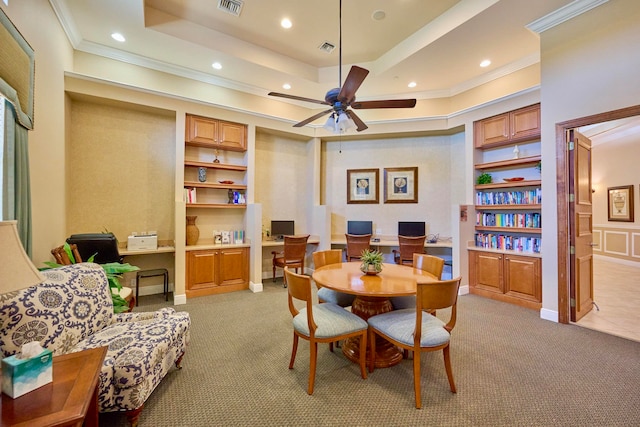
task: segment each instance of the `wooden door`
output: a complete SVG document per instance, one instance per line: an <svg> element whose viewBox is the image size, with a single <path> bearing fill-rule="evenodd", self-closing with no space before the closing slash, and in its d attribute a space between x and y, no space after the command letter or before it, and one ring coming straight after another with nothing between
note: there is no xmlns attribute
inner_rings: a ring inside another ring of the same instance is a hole
<svg viewBox="0 0 640 427"><path fill-rule="evenodd" d="M509 133L510 129L509 114L505 113L500 115L478 121L474 123L474 131L475 147L480 148L509 141L510 137Z"/></svg>
<svg viewBox="0 0 640 427"><path fill-rule="evenodd" d="M510 122L511 129L510 130L510 135L512 140L519 140L528 139L540 135L541 129L540 104L536 104L528 107L522 108L511 113Z"/></svg>
<svg viewBox="0 0 640 427"><path fill-rule="evenodd" d="M509 254L504 256L504 282L505 294L511 296L530 301L541 303L541 262L540 258L521 256Z"/></svg>
<svg viewBox="0 0 640 427"><path fill-rule="evenodd" d="M246 151L247 148L246 143L246 126L241 124L229 122L219 121L218 140L221 149L236 151Z"/></svg>
<svg viewBox="0 0 640 427"><path fill-rule="evenodd" d="M248 283L248 253L246 248L232 248L230 249L224 249L220 251L218 278L218 284L221 286L236 285L243 285Z"/></svg>
<svg viewBox="0 0 640 427"><path fill-rule="evenodd" d="M475 289L482 290L503 294L503 255L498 253L475 251L471 251L473 258L471 262L470 280Z"/></svg>
<svg viewBox="0 0 640 427"><path fill-rule="evenodd" d="M569 152L569 194L574 196L569 200L570 236L570 295L571 321L577 322L592 309L593 301L593 259L592 246L593 242L592 197L592 185L591 176L592 164L591 141L575 130L569 130L568 140L573 144L573 148Z"/></svg>
<svg viewBox="0 0 640 427"><path fill-rule="evenodd" d="M194 291L213 287L217 285L216 276L216 265L219 254L219 250L201 250L188 252L187 273L187 290Z"/></svg>
<svg viewBox="0 0 640 427"><path fill-rule="evenodd" d="M208 145L215 146L218 144L217 138L218 132L218 121L210 118L190 115L187 115L186 130L186 142L199 143L208 146Z"/></svg>

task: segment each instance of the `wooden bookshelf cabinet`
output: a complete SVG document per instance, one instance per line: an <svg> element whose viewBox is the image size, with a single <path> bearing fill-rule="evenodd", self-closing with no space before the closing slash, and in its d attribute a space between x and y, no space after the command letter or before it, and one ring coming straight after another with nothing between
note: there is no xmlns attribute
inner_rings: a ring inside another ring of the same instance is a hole
<svg viewBox="0 0 640 427"><path fill-rule="evenodd" d="M196 245L187 247L186 258L186 297L193 297L249 289L249 245L221 245L214 242L213 230L245 230L247 178L247 125L187 114L185 130L184 185L184 197L187 215L199 216L199 222L206 224L200 227L200 236ZM206 178L200 181L199 168L204 168Z"/></svg>
<svg viewBox="0 0 640 427"><path fill-rule="evenodd" d="M469 248L469 264L470 292L476 294L535 309L541 308L541 269L540 242L542 230L541 203L541 180L532 178L529 171L540 162L540 105L537 104L474 122L474 138L476 150L476 159L481 161L475 164L476 176L491 171L519 175L529 175L528 179L513 180L476 185L474 247ZM525 157L519 157L516 151L512 157L510 148L519 144L526 144L529 151L539 152Z"/></svg>
<svg viewBox="0 0 640 427"><path fill-rule="evenodd" d="M249 248L230 246L212 249L193 250L187 252L186 273L186 294L188 298L193 297L216 294L248 289L249 263Z"/></svg>

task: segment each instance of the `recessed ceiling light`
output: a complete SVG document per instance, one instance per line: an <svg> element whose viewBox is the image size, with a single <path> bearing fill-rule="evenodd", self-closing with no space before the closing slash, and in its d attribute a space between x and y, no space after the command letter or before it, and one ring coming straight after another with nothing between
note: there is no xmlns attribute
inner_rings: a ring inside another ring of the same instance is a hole
<svg viewBox="0 0 640 427"><path fill-rule="evenodd" d="M411 81L408 85L409 88L413 88L417 86L417 83L412 81L412 83Z"/></svg>
<svg viewBox="0 0 640 427"><path fill-rule="evenodd" d="M377 21L382 20L386 17L386 13L382 10L377 10L372 13L372 19L377 20Z"/></svg>
<svg viewBox="0 0 640 427"><path fill-rule="evenodd" d="M282 87L287 90L291 89L291 85L287 83L284 83Z"/></svg>
<svg viewBox="0 0 640 427"><path fill-rule="evenodd" d="M491 61L487 59L486 59L484 60L480 63L481 68L482 67L486 67L490 65L491 63Z"/></svg>
<svg viewBox="0 0 640 427"><path fill-rule="evenodd" d="M214 62L212 65L213 68L219 70L223 67L222 66L219 62Z"/></svg>
<svg viewBox="0 0 640 427"><path fill-rule="evenodd" d="M287 18L283 18L281 22L281 26L286 29L288 29L292 27L292 22Z"/></svg>
<svg viewBox="0 0 640 427"><path fill-rule="evenodd" d="M111 37L115 40L119 42L123 42L126 40L124 36L120 33L114 32L116 33L112 33Z"/></svg>

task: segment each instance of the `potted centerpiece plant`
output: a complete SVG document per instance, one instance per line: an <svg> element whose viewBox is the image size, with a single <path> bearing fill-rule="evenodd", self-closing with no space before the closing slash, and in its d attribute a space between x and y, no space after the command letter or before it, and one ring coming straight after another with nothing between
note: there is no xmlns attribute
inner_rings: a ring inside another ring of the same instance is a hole
<svg viewBox="0 0 640 427"><path fill-rule="evenodd" d="M366 274L373 275L380 273L382 269L383 260L383 256L381 252L374 250L365 249L362 253L360 258L361 260L361 271Z"/></svg>

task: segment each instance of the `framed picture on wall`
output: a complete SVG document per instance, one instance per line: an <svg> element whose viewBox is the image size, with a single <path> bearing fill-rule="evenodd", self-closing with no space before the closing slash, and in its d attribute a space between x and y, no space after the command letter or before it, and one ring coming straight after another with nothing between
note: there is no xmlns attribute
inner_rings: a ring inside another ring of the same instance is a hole
<svg viewBox="0 0 640 427"><path fill-rule="evenodd" d="M633 185L625 185L627 186L609 187L608 190L608 221L634 222L634 203L633 194L634 192Z"/></svg>
<svg viewBox="0 0 640 427"><path fill-rule="evenodd" d="M418 167L406 167L404 168L384 168L384 203L418 203Z"/></svg>
<svg viewBox="0 0 640 427"><path fill-rule="evenodd" d="M347 170L347 204L375 204L379 203L379 169L354 169L352 170Z"/></svg>

